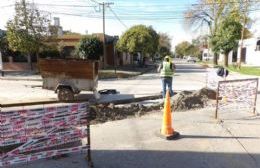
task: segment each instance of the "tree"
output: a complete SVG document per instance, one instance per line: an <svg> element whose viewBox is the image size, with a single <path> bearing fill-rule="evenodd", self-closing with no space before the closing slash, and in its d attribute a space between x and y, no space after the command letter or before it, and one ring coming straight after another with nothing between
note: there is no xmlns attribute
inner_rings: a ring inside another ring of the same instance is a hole
<svg viewBox="0 0 260 168"><path fill-rule="evenodd" d="M246 25L253 21L249 18L249 13L250 9L253 5L255 6L260 3L260 1L256 1L252 2L249 0L236 0L237 3L233 4L232 9L233 9L232 13L233 17L237 19L242 25L241 34L241 41L240 52L240 57L238 60L237 68L240 69L241 67L241 58L243 46L243 40L249 38L253 37L252 36L251 32L246 28Z"/></svg>
<svg viewBox="0 0 260 168"><path fill-rule="evenodd" d="M194 56L198 58L202 57L201 56L201 52L199 47L193 44L191 44L187 50L188 55Z"/></svg>
<svg viewBox="0 0 260 168"><path fill-rule="evenodd" d="M128 52L132 54L139 52L143 54L142 55L150 54L154 54L157 50L158 49L159 37L156 32L152 27L148 27L143 25L136 25L127 30L121 37L118 42L117 45L118 50L124 52Z"/></svg>
<svg viewBox="0 0 260 168"><path fill-rule="evenodd" d="M152 45L152 48L149 52L149 54L153 55L151 56L153 57L158 50L159 44L159 36L157 32L151 27L153 26L150 26L148 27L149 33L152 37L153 41L151 45Z"/></svg>
<svg viewBox="0 0 260 168"><path fill-rule="evenodd" d="M28 62L31 66L31 70L32 69L31 58L32 54L36 53L37 56L39 52L42 45L43 40L50 34L48 30L50 23L46 16L42 15L39 11L34 4L30 4L25 1L26 0L21 0L20 2L16 2L15 7L15 15L13 20L9 20L7 24L7 38L9 43L9 47L14 51L19 51L27 55Z"/></svg>
<svg viewBox="0 0 260 168"><path fill-rule="evenodd" d="M208 36L206 35L199 35L199 36L193 39L192 40L192 44L196 46L200 46L205 47L208 45Z"/></svg>
<svg viewBox="0 0 260 168"><path fill-rule="evenodd" d="M227 0L200 0L198 4L193 6L185 12L185 20L188 25L189 28L191 29L195 27L195 31L201 28L206 26L209 30L209 38L214 37L218 28L218 24L221 22L222 18L225 14L226 4ZM216 66L218 64L217 59L217 53L214 53L214 57L213 62Z"/></svg>
<svg viewBox="0 0 260 168"><path fill-rule="evenodd" d="M101 54L102 55L103 53L103 45L101 41L95 36L91 35L85 35L80 41L77 47L77 53L80 58L92 60L99 60Z"/></svg>
<svg viewBox="0 0 260 168"><path fill-rule="evenodd" d="M7 60L8 55L9 56L13 56L19 54L19 52L13 52L9 47L6 33L5 31L1 31L0 29L0 51L2 54L3 59L6 60Z"/></svg>
<svg viewBox="0 0 260 168"><path fill-rule="evenodd" d="M159 44L158 51L161 56L170 55L171 53L171 39L167 33L159 33Z"/></svg>
<svg viewBox="0 0 260 168"><path fill-rule="evenodd" d="M226 17L221 23L218 30L214 36L212 37L211 41L213 48L212 48L215 53L223 53L224 55L224 66L228 67L228 56L229 52L238 47L238 40L240 39L241 35L242 26L240 22L236 21L233 17Z"/></svg>
<svg viewBox="0 0 260 168"><path fill-rule="evenodd" d="M175 47L175 52L177 56L182 56L180 57L187 56L194 56L199 58L200 54L201 55L199 47L186 41L184 41L180 43Z"/></svg>
<svg viewBox="0 0 260 168"><path fill-rule="evenodd" d="M3 55L7 55L9 52L10 51L8 46L8 42L6 37L6 33L5 32L1 32L0 35L0 51L2 54Z"/></svg>
<svg viewBox="0 0 260 168"><path fill-rule="evenodd" d="M189 42L185 41L182 42L175 46L175 51L176 55L181 57L186 56L190 54L189 49L191 45Z"/></svg>
<svg viewBox="0 0 260 168"><path fill-rule="evenodd" d="M191 9L188 9L185 13L185 18L186 22L191 29L195 26L196 26L195 30L196 29L207 26L209 29L209 38L214 38L219 27L218 25L222 22L222 20L229 16L232 13L236 15L236 20L237 18L238 22L242 23L241 38L242 44L240 45L243 45L243 39L250 37L251 35L250 31L244 26L250 21L249 16L250 7L254 6L260 3L258 2L260 1L240 0L236 0L232 1L228 0L200 0L199 4L198 5L194 5ZM217 65L217 54L219 54L214 52L214 64ZM214 45L209 47L214 48ZM213 45L213 43L210 44Z"/></svg>

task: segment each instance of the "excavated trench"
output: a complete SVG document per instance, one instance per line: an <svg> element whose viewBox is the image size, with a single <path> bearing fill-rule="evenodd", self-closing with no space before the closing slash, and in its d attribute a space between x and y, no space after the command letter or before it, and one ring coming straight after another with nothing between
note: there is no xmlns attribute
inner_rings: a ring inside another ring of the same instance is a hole
<svg viewBox="0 0 260 168"><path fill-rule="evenodd" d="M98 123L102 123L107 121L111 121L124 119L129 117L140 116L153 111L157 111L163 109L163 102L161 98L160 100L156 101L153 103L149 103L148 105L143 102L139 102L128 104L120 104L116 105L111 103L109 104L101 104L92 107L93 114L95 114L94 118L96 119L92 120L92 124ZM198 109L206 107L211 101L216 99L216 92L217 91L206 88L204 88L199 90L191 92L192 91L183 91L175 95L171 98L172 102L172 110L176 112L186 111L194 109Z"/></svg>

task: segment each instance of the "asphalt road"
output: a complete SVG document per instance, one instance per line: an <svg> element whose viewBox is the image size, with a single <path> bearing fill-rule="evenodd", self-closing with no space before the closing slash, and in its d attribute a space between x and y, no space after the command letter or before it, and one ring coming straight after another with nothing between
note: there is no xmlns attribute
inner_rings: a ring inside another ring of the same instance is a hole
<svg viewBox="0 0 260 168"><path fill-rule="evenodd" d="M127 79L115 79L99 80L98 86L98 90L107 89L115 89L120 93L115 95L104 95L101 97L101 101L105 101L126 99L130 99L140 97L155 95L159 95L162 88L159 73L155 72L151 72L139 76ZM17 81L9 80L0 80L0 102L1 104L5 103L33 101L56 100L57 97L55 93L52 91L41 89L42 81L29 81L21 80ZM180 60L175 61L177 66L177 70L174 76L173 83L173 87L174 91L189 90L194 90L202 88L206 85L205 74L206 70L199 65L184 62ZM92 92L83 92L79 97L81 99L86 99L93 98ZM39 79L39 76L33 76L34 78Z"/></svg>

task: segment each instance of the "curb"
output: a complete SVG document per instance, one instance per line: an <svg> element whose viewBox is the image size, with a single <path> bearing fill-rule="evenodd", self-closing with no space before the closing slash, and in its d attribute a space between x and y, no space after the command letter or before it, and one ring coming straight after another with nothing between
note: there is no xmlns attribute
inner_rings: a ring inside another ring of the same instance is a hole
<svg viewBox="0 0 260 168"><path fill-rule="evenodd" d="M111 103L116 105L119 104L125 104L137 102L148 100L151 100L158 99L162 98L162 95L160 94L156 95L149 96L141 97L140 97L128 99L118 100L110 101L98 102L94 103L95 105L102 104L109 104Z"/></svg>
<svg viewBox="0 0 260 168"><path fill-rule="evenodd" d="M61 102L57 100L51 100L33 101L24 102L12 103L0 104L0 108L11 107L23 106L38 105L47 104L64 103L72 103L87 102L85 101L90 102L91 105L106 104L111 104L109 103L118 104L125 104L137 102L148 100L152 100L161 98L162 97L161 94L157 94L159 95L155 95L142 97L128 99L118 100L110 101L98 102L94 102L90 100L78 100L67 102Z"/></svg>
<svg viewBox="0 0 260 168"><path fill-rule="evenodd" d="M6 77L0 77L1 80L5 80L16 81L42 81L42 79L38 79L28 78L20 78Z"/></svg>
<svg viewBox="0 0 260 168"><path fill-rule="evenodd" d="M42 78L38 79L40 78L36 79L38 78L28 78L24 77L26 78L16 77L10 77L6 76L8 77L3 76L5 77L0 77L0 80L5 80L20 81L42 81ZM145 71L141 72L125 71L121 70L117 70L117 73L122 73L129 74L135 76L141 75L149 72L153 70L155 66L152 66L148 68ZM104 72L109 71L111 70L100 70L100 72ZM111 79L109 78L99 78L102 79ZM113 70L110 71L113 72Z"/></svg>

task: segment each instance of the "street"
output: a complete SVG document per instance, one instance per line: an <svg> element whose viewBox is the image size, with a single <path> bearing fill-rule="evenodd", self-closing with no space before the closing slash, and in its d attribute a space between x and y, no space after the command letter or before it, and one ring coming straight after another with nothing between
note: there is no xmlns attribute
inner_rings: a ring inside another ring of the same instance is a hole
<svg viewBox="0 0 260 168"><path fill-rule="evenodd" d="M115 89L120 93L115 95L102 95L100 102L105 101L129 99L154 95L159 95L161 91L161 81L158 73L155 71L153 72L147 73L139 76L127 79L109 79L99 80L98 86L98 90L109 89ZM38 80L40 80L40 76L33 76L31 78L39 81L21 80L16 81L12 80L0 80L0 103L2 104L6 103L19 102L31 102L40 101L57 100L57 95L52 91L41 89L42 82ZM177 60L175 61L177 68L173 81L173 89L178 92L184 90L196 90L206 86L206 70L201 67L200 65L187 63L181 60ZM83 92L78 96L82 99L86 99L93 98L92 92ZM15 77L12 78L15 79Z"/></svg>

